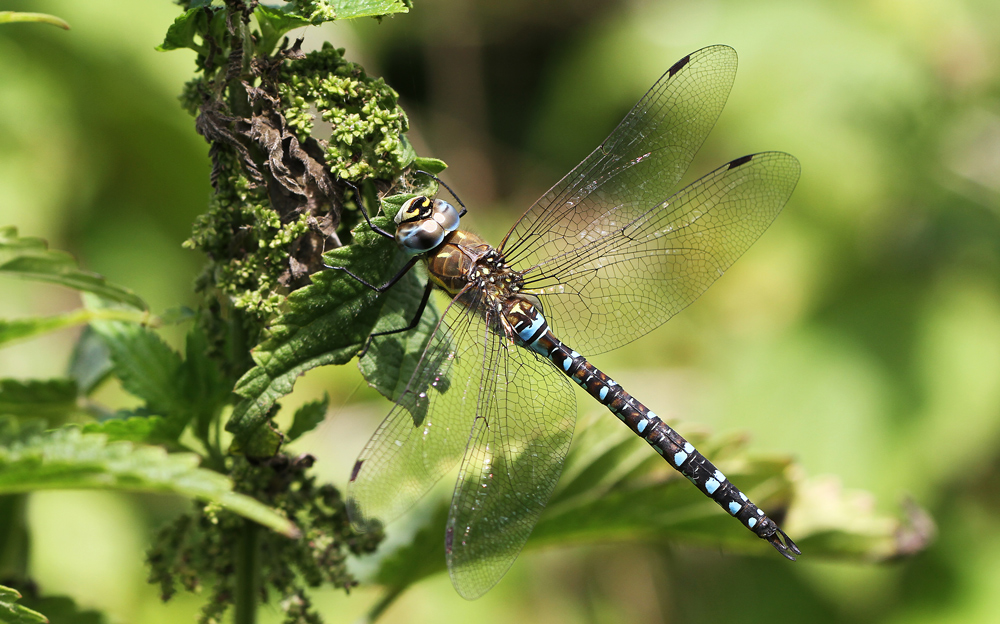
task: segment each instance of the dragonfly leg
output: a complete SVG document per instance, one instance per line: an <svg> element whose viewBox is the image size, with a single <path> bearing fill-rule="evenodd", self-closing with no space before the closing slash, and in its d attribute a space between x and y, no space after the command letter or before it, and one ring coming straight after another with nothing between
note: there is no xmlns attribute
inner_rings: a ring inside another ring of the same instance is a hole
<svg viewBox="0 0 1000 624"><path fill-rule="evenodd" d="M348 181L345 181L355 192L357 204L368 226L375 232L387 238L392 239L396 237L391 233L377 226L372 223L365 207L361 193L357 186Z"/></svg>
<svg viewBox="0 0 1000 624"><path fill-rule="evenodd" d="M426 171L421 170L417 170L416 173L430 177L445 188L454 198L462 208L462 210L459 214L459 217L465 216L465 214L469 211L462 201L450 187L445 182L435 175Z"/></svg>
<svg viewBox="0 0 1000 624"><path fill-rule="evenodd" d="M390 335L409 331L415 328L418 324L426 307L433 288L433 282L427 281L422 298L414 315L410 322L407 326L390 330L372 333L368 338L363 349L358 354L359 359L365 355L376 337Z"/></svg>
<svg viewBox="0 0 1000 624"><path fill-rule="evenodd" d="M357 281L370 289L380 293L383 293L397 283L420 259L418 256L413 256L401 269L397 274L384 284L380 286L374 285L357 275L345 267L326 265L322 265L327 269L342 271Z"/></svg>

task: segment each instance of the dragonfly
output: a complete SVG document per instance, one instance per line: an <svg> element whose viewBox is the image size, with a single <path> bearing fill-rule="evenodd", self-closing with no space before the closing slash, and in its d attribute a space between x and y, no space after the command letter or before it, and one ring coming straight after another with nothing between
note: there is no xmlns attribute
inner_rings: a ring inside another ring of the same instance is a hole
<svg viewBox="0 0 1000 624"><path fill-rule="evenodd" d="M385 291L418 262L424 262L429 278L414 322L386 334L414 329L434 288L450 297L404 390L355 463L348 486L348 507L353 526L363 530L399 517L459 463L445 531L445 553L450 576L459 594L471 600L487 592L508 570L526 542L557 483L572 440L577 410L572 383L579 385L724 510L791 561L801 552L792 540L694 446L581 354L600 354L640 339L700 297L767 229L791 195L801 173L797 158L782 152L755 153L735 159L680 190L672 193L721 113L735 79L738 58L733 48L716 44L689 54L670 67L624 118L605 141L523 213L496 248L460 226L462 212L445 200L419 196L408 199L395 215L395 233L367 224L380 234L393 239L411 257L398 275L373 290Z"/></svg>

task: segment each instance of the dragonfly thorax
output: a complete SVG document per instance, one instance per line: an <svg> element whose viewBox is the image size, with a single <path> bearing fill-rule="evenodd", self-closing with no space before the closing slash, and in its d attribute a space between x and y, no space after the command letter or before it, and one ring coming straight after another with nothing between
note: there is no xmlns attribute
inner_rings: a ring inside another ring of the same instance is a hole
<svg viewBox="0 0 1000 624"><path fill-rule="evenodd" d="M520 292L524 282L521 274L508 266L500 253L478 236L465 230L458 230L446 235L445 242L426 255L428 273L433 281L452 296L461 295L461 300L468 305L487 307L494 310L500 310L507 299Z"/></svg>
<svg viewBox="0 0 1000 624"><path fill-rule="evenodd" d="M424 196L417 196L406 201L401 207L394 220L398 225L395 236L397 243L406 252L413 255L431 251L443 243L446 236L458 228L460 221L460 215L452 205L441 199L431 200Z"/></svg>

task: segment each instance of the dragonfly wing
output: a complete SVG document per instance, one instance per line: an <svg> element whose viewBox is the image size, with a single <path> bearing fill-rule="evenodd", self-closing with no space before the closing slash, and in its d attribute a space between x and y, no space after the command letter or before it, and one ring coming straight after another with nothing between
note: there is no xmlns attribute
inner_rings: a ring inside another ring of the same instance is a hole
<svg viewBox="0 0 1000 624"><path fill-rule="evenodd" d="M595 353L611 350L645 335L691 303L730 267L770 225L793 192L801 169L795 157L781 152L766 152L735 159L637 216L625 213L614 228L538 264L525 274L525 291L539 292L549 324L560 338L584 352Z"/></svg>
<svg viewBox="0 0 1000 624"><path fill-rule="evenodd" d="M348 487L348 508L352 523L363 529L377 522L385 523L397 517L415 504L461 458L469 439L478 397L482 350L481 331L485 329L482 320L475 311L453 301L447 309L426 348L403 394L367 444L356 462Z"/></svg>
<svg viewBox="0 0 1000 624"><path fill-rule="evenodd" d="M723 44L704 48L675 63L652 87L599 147L529 208L508 233L500 247L509 263L518 268L527 268L539 260L559 255L585 241L591 233L614 229L617 221L628 222L668 196L674 189L721 114L735 78L737 59L735 50Z"/></svg>
<svg viewBox="0 0 1000 624"><path fill-rule="evenodd" d="M576 416L575 396L568 380L549 361L515 345L508 339L491 332L484 335L485 355L481 378L482 388L474 425L454 493L446 533L447 562L454 586L464 598L475 599L485 593L504 575L523 547L555 487L573 436Z"/></svg>

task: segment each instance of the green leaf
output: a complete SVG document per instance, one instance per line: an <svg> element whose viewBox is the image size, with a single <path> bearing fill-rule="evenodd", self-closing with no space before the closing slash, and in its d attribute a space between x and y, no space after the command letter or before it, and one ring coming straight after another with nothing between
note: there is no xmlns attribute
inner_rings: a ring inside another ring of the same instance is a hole
<svg viewBox="0 0 1000 624"><path fill-rule="evenodd" d="M412 162L412 168L416 170L421 170L436 175L447 169L447 164L443 161L439 159L433 158L417 157Z"/></svg>
<svg viewBox="0 0 1000 624"><path fill-rule="evenodd" d="M104 278L96 274L79 270L76 262L69 254L48 249L46 242L37 238L19 238L15 227L2 227L0 231L0 275L6 274L26 279L57 284L81 291L93 293L107 300L123 303L138 309L147 310L145 302L128 289L107 283Z"/></svg>
<svg viewBox="0 0 1000 624"><path fill-rule="evenodd" d="M9 379L0 379L0 415L41 418L51 423L58 424L64 422L69 415L81 411L77 403L78 391L76 381L69 379L55 379L43 381L34 380L24 381Z"/></svg>
<svg viewBox="0 0 1000 624"><path fill-rule="evenodd" d="M203 47L195 42L195 36L206 31L210 12L204 10L200 7L190 9L177 17L168 29L163 42L154 49L158 51L167 51L177 49L189 48L202 53L206 52Z"/></svg>
<svg viewBox="0 0 1000 624"><path fill-rule="evenodd" d="M105 379L113 372L114 365L110 357L110 352L103 339L92 327L88 326L83 331L74 347L68 371L68 375L77 382L80 394L87 396Z"/></svg>
<svg viewBox="0 0 1000 624"><path fill-rule="evenodd" d="M404 135L400 135L400 141L402 148L402 153L399 160L401 170L410 167L418 157L414 148L408 138Z"/></svg>
<svg viewBox="0 0 1000 624"><path fill-rule="evenodd" d="M269 54L285 34L294 29L310 25L311 22L302 16L287 12L281 9L260 4L255 10L255 16L261 29L261 39L258 45L258 51L264 54Z"/></svg>
<svg viewBox="0 0 1000 624"><path fill-rule="evenodd" d="M328 21L359 18L364 17L380 17L396 13L403 13L408 12L409 8L404 0L293 0L290 4L298 14L307 19L315 25Z"/></svg>
<svg viewBox="0 0 1000 624"><path fill-rule="evenodd" d="M142 325L112 321L99 321L91 325L107 346L114 371L125 390L146 401L146 411L165 417L157 432L166 439L176 440L188 424L194 421L194 432L202 441L207 441L209 428L224 405L228 402L232 392L232 383L223 376L216 363L209 357L209 346L202 330L196 325L187 336L186 352L187 358L183 360L154 332Z"/></svg>
<svg viewBox="0 0 1000 624"><path fill-rule="evenodd" d="M386 216L394 218L401 208L404 203L410 199L419 195L418 193L406 193L408 194L391 195L381 199L381 204L383 212Z"/></svg>
<svg viewBox="0 0 1000 624"><path fill-rule="evenodd" d="M187 48L194 50L200 54L207 55L209 51L204 42L205 34L210 32L217 40L221 40L221 36L225 27L225 11L220 8L214 9L202 3L192 3L191 8L181 15L177 17L168 29L163 43L156 47L156 51L166 51Z"/></svg>
<svg viewBox="0 0 1000 624"><path fill-rule="evenodd" d="M391 401L398 400L407 386L441 317L431 300L427 305L416 327L411 330L378 337L373 342L365 356L359 360L358 366L369 385ZM381 315L373 330L380 332L408 326L415 315L424 291L422 284L427 282L414 269L406 279L406 283L399 283L387 292ZM416 422L423 422L428 404L410 401L406 404ZM438 392L446 392L450 384L446 378L439 378L438 383ZM415 394L426 389L412 389Z"/></svg>
<svg viewBox="0 0 1000 624"><path fill-rule="evenodd" d="M27 22L45 23L69 30L70 26L67 22L55 16L42 13L21 12L11 11L0 11L0 24L6 23Z"/></svg>
<svg viewBox="0 0 1000 624"><path fill-rule="evenodd" d="M533 548L630 541L643 543L671 541L777 557L771 546L741 525L672 468L641 439L605 413L580 426L557 489L525 547ZM874 512L869 494L845 491L829 480L808 480L800 476L803 470L785 456L748 456L743 437L715 437L689 433L688 438L718 465L725 475L765 511L783 519L782 527L811 559L866 561L890 559L922 550L933 533L933 523L919 509L911 509L901 518ZM445 570L444 537L448 503L444 501L408 544L383 556L374 580L386 586L386 602L420 579Z"/></svg>
<svg viewBox="0 0 1000 624"><path fill-rule="evenodd" d="M146 313L133 310L117 309L108 309L94 310L82 308L68 313L53 316L11 320L0 320L0 347L10 342L26 339L64 328L86 323L99 319L116 319L140 322L146 320Z"/></svg>
<svg viewBox="0 0 1000 624"><path fill-rule="evenodd" d="M21 594L16 590L0 585L0 622L7 624L45 624L50 621L42 614L15 603L21 598Z"/></svg>
<svg viewBox="0 0 1000 624"><path fill-rule="evenodd" d="M174 439L171 429L161 416L141 416L133 415L122 418L110 418L99 422L86 424L82 427L82 431L87 434L102 434L106 436L109 442L124 441L152 444L160 444L170 442Z"/></svg>
<svg viewBox="0 0 1000 624"><path fill-rule="evenodd" d="M98 321L91 325L108 347L115 372L125 390L145 401L148 412L164 416L177 437L194 416L188 396L180 383L182 360L180 355L167 346L157 334L142 325L112 321Z"/></svg>
<svg viewBox="0 0 1000 624"><path fill-rule="evenodd" d="M329 399L328 395L324 395L324 399L307 403L301 406L294 415L292 424L286 434L289 441L294 440L316 427L324 420L329 404Z"/></svg>
<svg viewBox="0 0 1000 624"><path fill-rule="evenodd" d="M291 294L288 299L288 311L276 320L261 343L251 352L256 365L236 383L236 392L244 398L236 407L226 429L235 434L235 444L247 454L276 449L277 439L264 426L276 401L291 391L298 376L315 367L348 362L358 353L376 323L385 298L339 270L327 270L312 275L312 284ZM374 232L363 222L354 231L354 243L326 253L327 264L345 267L372 284L381 284L392 277L406 261L406 256L390 241ZM378 227L389 228L393 222L386 217L378 217L372 220ZM263 435L264 439L253 442L254 435Z"/></svg>
<svg viewBox="0 0 1000 624"><path fill-rule="evenodd" d="M200 326L195 325L186 337L185 358L178 372L178 387L185 405L185 411L192 414L196 436L207 443L210 429L214 424L223 406L227 404L232 394L233 383L224 376L215 361L209 357L209 346L207 337Z"/></svg>
<svg viewBox="0 0 1000 624"><path fill-rule="evenodd" d="M56 624L105 624L109 621L101 612L88 609L82 609L73 599L63 596L37 596L23 598L22 602L31 607L46 614L50 621Z"/></svg>
<svg viewBox="0 0 1000 624"><path fill-rule="evenodd" d="M103 435L82 433L77 427L67 427L0 448L0 495L26 492L43 489L104 489L172 493L216 504L286 535L295 535L297 531L289 520L256 500L232 491L232 484L224 475L198 467L199 456L189 453L169 454L158 446L137 445L130 442L111 442Z"/></svg>

